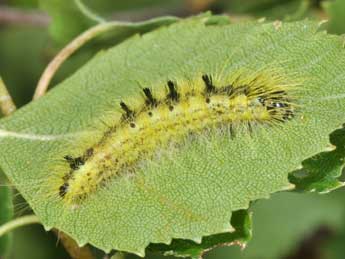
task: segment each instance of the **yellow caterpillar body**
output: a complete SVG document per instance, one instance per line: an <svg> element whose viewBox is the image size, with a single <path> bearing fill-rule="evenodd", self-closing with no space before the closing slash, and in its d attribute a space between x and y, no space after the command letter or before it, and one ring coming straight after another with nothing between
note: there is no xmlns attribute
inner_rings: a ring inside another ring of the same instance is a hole
<svg viewBox="0 0 345 259"><path fill-rule="evenodd" d="M64 156L70 166L70 170L65 173L57 191L59 196L68 204L78 204L93 193L108 180L135 170L137 164L153 157L158 149L168 148L169 143L177 144L192 134L202 134L205 130L226 127L232 131L241 125L251 131L258 125L273 125L286 122L292 119L296 111L293 95L294 86L285 82L283 77L276 74L262 71L258 73L248 74L239 73L225 80L213 80L212 76L206 74L198 76L193 80L175 81L168 81L165 86L154 91L148 88L143 89L143 101L133 107L130 102L121 102L120 105L123 111L121 118L114 121L104 134L102 138L78 157Z"/></svg>

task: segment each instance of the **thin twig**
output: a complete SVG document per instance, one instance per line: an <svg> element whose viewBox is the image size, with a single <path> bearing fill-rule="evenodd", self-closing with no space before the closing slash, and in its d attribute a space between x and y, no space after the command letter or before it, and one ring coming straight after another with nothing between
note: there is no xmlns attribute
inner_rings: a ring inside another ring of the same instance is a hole
<svg viewBox="0 0 345 259"><path fill-rule="evenodd" d="M25 226L26 225L40 223L40 222L37 216L35 215L27 215L29 216L25 216L18 218L17 218L4 224L0 226L0 237L9 232L19 227Z"/></svg>
<svg viewBox="0 0 345 259"><path fill-rule="evenodd" d="M6 87L6 86L1 77L0 78L0 110L4 116L7 116L14 112L16 109L16 107Z"/></svg>
<svg viewBox="0 0 345 259"><path fill-rule="evenodd" d="M108 23L103 23L95 26L86 31L70 42L67 46L62 49L48 65L44 71L38 83L33 99L35 100L44 95L48 88L50 82L57 71L67 58L69 57L77 50L87 42L100 34L113 28L113 27L124 23L114 22L110 22Z"/></svg>
<svg viewBox="0 0 345 259"><path fill-rule="evenodd" d="M88 246L80 247L79 246L75 240L74 240L66 234L58 230L55 229L52 231L56 234L63 245L66 251L68 252L72 259L93 259L95 258L92 253Z"/></svg>
<svg viewBox="0 0 345 259"><path fill-rule="evenodd" d="M35 11L21 10L20 9L1 6L0 9L0 24L13 24L30 25L46 27L50 23L50 19L51 20L49 16L43 12L39 11Z"/></svg>

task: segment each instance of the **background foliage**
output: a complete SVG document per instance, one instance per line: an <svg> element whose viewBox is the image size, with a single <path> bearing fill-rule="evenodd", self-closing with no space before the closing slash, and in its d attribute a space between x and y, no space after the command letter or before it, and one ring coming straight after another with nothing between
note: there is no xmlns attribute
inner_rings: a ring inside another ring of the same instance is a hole
<svg viewBox="0 0 345 259"><path fill-rule="evenodd" d="M214 249L204 258L342 258L344 250L342 245L345 241L345 221L344 190L340 189L325 195L294 193L279 193L267 200L261 200L252 205L252 210L255 214L253 221L253 238L243 253L237 246ZM21 0L0 1L3 6L26 12L38 12L44 19L39 23L7 22L0 19L0 73L19 108L30 101L36 84L44 68L61 47L81 32L95 24L95 21L84 16L73 1ZM304 0L282 1L278 0L188 1L178 0L160 1L156 0L134 1L112 1L108 0L96 1L83 1L97 15L109 19L137 21L152 17L170 14L183 17L210 9L217 13L227 13L233 21L257 19L263 17L267 19L298 20L308 17L320 21L327 18L331 21L324 26L330 33L341 34L345 32L345 3L341 0L328 1L312 0ZM68 258L61 245L56 245L56 236L50 232L46 233L41 226L35 225L14 231L12 243L0 239L0 257L3 245L12 246L5 258L19 259L24 258ZM88 44L70 58L54 78L52 86L70 75L96 53L100 49L109 46L112 41L107 38ZM15 194L15 207L14 211L16 216L31 212L19 195ZM8 188L0 187L0 204L11 195ZM148 258L162 258L155 253L147 255ZM6 220L0 214L0 223ZM47 12L52 18L52 22L46 14ZM11 213L10 207L8 219Z"/></svg>

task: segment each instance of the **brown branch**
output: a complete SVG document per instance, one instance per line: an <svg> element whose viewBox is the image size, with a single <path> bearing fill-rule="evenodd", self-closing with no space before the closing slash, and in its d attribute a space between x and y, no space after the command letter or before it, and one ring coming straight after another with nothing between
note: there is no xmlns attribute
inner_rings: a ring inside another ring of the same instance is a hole
<svg viewBox="0 0 345 259"><path fill-rule="evenodd" d="M5 116L7 116L14 112L16 109L16 107L7 89L5 84L1 78L0 76L0 109L1 113Z"/></svg>
<svg viewBox="0 0 345 259"><path fill-rule="evenodd" d="M18 24L25 25L44 26L42 27L48 26L51 20L49 16L43 12L37 11L19 10L21 9L7 7L5 6L0 6L0 24Z"/></svg>

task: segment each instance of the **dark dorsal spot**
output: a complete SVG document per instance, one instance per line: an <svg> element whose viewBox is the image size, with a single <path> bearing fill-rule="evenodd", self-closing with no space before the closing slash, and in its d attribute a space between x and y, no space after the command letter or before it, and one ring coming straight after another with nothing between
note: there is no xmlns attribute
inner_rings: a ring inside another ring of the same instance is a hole
<svg viewBox="0 0 345 259"><path fill-rule="evenodd" d="M168 86L169 92L167 98L175 102L178 102L179 98L179 95L177 91L175 83L169 80L167 84Z"/></svg>
<svg viewBox="0 0 345 259"><path fill-rule="evenodd" d="M134 111L131 110L124 102L120 102L121 109L122 108L125 112L125 118L130 119L134 117Z"/></svg>
<svg viewBox="0 0 345 259"><path fill-rule="evenodd" d="M65 183L59 187L59 196L63 198L66 194L68 190L69 186L69 184L67 183Z"/></svg>
<svg viewBox="0 0 345 259"><path fill-rule="evenodd" d="M153 96L151 90L148 88L143 88L143 91L147 99L146 100L146 104L151 106L156 107L157 105L157 101Z"/></svg>
<svg viewBox="0 0 345 259"><path fill-rule="evenodd" d="M150 111L149 110L148 114L151 118L153 115L154 114Z"/></svg>
<svg viewBox="0 0 345 259"><path fill-rule="evenodd" d="M64 159L69 163L70 167L72 170L76 170L80 168L80 166L84 165L84 163L85 163L83 158L81 157L73 158L72 156L68 155L66 155L65 157L64 155Z"/></svg>
<svg viewBox="0 0 345 259"><path fill-rule="evenodd" d="M215 91L215 86L213 85L212 78L211 76L205 74L205 75L202 76L202 80L204 81L205 85L206 89L205 87L206 93L214 93Z"/></svg>
<svg viewBox="0 0 345 259"><path fill-rule="evenodd" d="M173 111L174 110L174 106L170 105L169 108L170 111Z"/></svg>
<svg viewBox="0 0 345 259"><path fill-rule="evenodd" d="M130 126L131 128L135 128L136 126L136 124L132 122L131 121Z"/></svg>
<svg viewBox="0 0 345 259"><path fill-rule="evenodd" d="M205 101L207 101L205 102L209 104L211 102L210 98L207 97Z"/></svg>

